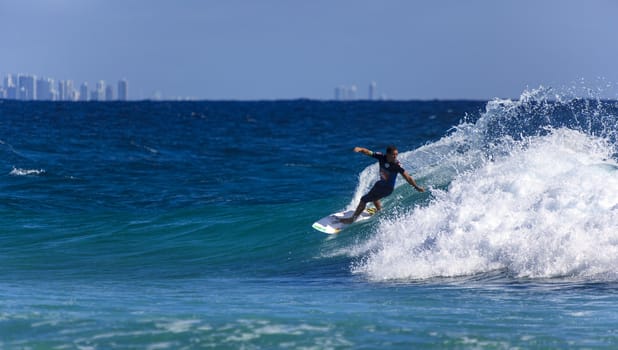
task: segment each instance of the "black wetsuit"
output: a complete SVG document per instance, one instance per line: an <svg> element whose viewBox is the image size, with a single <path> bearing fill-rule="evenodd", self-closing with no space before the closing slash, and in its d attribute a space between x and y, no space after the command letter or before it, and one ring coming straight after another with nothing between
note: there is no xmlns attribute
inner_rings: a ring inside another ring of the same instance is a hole
<svg viewBox="0 0 618 350"><path fill-rule="evenodd" d="M380 175L380 180L376 182L370 191L360 199L366 203L375 201L385 197L391 194L395 185L397 174L402 174L406 171L401 166L401 165L398 161L392 162L388 162L386 156L380 152L373 152L371 156L379 161Z"/></svg>

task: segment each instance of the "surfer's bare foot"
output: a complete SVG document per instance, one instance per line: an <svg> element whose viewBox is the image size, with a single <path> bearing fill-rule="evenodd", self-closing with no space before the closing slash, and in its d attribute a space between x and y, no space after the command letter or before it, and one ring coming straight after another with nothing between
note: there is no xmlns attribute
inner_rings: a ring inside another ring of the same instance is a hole
<svg viewBox="0 0 618 350"><path fill-rule="evenodd" d="M350 224L354 222L354 218L352 217L348 217L350 218L343 218L339 219L340 222L346 224Z"/></svg>

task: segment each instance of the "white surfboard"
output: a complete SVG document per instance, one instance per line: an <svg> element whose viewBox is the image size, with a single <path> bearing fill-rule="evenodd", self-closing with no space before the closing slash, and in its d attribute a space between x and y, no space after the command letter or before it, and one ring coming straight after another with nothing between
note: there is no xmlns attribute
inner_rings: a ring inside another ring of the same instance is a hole
<svg viewBox="0 0 618 350"><path fill-rule="evenodd" d="M315 229L321 232L329 234L336 234L352 224L347 224L343 223L338 219L350 217L354 214L354 210L349 210L344 212L338 212L325 217L315 222L312 226ZM370 208L367 208L362 212L354 223L356 223L370 219L377 211L374 207Z"/></svg>

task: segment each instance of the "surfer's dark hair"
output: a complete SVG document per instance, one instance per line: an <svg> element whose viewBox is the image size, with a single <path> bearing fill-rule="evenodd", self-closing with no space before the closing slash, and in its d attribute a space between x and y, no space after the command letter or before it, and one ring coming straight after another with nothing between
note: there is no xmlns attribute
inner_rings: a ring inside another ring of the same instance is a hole
<svg viewBox="0 0 618 350"><path fill-rule="evenodd" d="M399 149L393 145L389 145L386 149L386 152L387 154L391 154L395 151Z"/></svg>

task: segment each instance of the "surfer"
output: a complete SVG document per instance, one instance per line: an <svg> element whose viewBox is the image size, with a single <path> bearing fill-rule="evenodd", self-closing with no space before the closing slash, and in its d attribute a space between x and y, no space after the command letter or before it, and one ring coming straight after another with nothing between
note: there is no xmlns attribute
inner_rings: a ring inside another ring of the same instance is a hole
<svg viewBox="0 0 618 350"><path fill-rule="evenodd" d="M412 186L419 192L425 192L424 188L418 186L414 179L402 168L400 163L397 159L398 151L396 147L391 145L387 147L385 155L380 152L374 152L365 148L359 147L354 147L354 152L361 153L377 159L379 163L380 173L380 180L376 182L370 191L362 197L352 217L340 219L342 223L350 224L355 221L365 208L368 202L373 202L377 211L382 209L380 199L385 197L391 194L394 188L397 174L401 174L411 186Z"/></svg>

